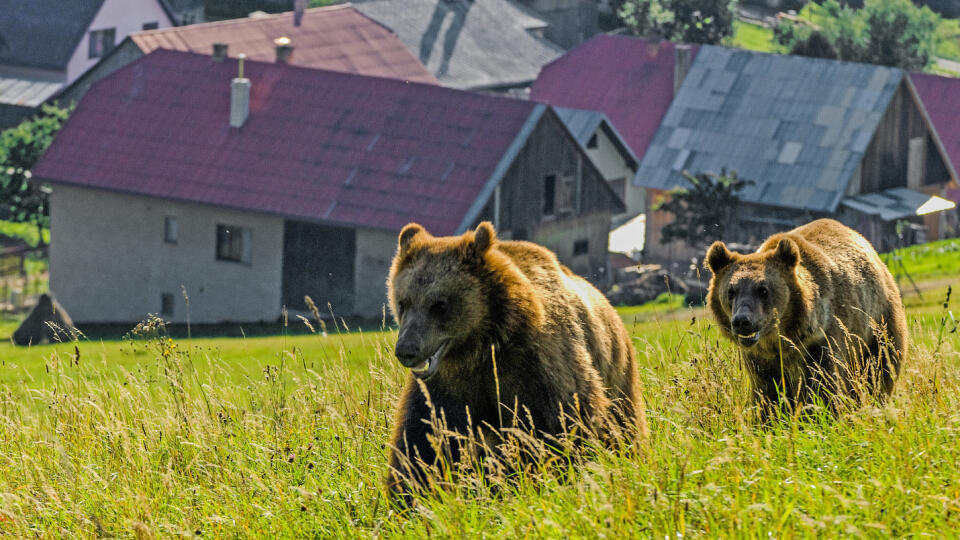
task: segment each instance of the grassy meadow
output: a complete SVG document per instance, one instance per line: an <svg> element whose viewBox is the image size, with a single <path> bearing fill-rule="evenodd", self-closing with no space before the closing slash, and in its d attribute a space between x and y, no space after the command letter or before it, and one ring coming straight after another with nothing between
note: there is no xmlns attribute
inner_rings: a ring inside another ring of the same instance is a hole
<svg viewBox="0 0 960 540"><path fill-rule="evenodd" d="M649 445L628 444L569 457L569 467L534 469L509 482L497 476L464 479L460 488L419 500L415 511L402 516L389 506L380 491L394 406L404 374L392 356L393 334L390 330L298 332L266 337L169 339L155 325L145 324L122 340L92 340L23 349L0 343L0 537L35 538L236 538L439 537L541 538L730 537L758 538L948 536L960 529L960 344L950 306L944 306L948 285L960 286L960 240L906 249L900 258L924 294L906 296L914 345L892 399L882 407L867 405L833 419L823 414L802 422L787 418L764 428L752 422L743 372L735 349L721 338L702 309L688 309L672 296L653 306L621 309L637 348L652 436ZM0 322L0 339L9 335L16 321Z"/></svg>

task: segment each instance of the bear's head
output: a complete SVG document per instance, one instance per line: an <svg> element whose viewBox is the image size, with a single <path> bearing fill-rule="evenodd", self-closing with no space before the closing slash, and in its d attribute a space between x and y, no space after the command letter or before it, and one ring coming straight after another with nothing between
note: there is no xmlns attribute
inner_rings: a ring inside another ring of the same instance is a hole
<svg viewBox="0 0 960 540"><path fill-rule="evenodd" d="M523 325L539 326L544 316L543 309L526 277L521 273L505 254L496 249L497 240L493 225L484 221L475 230L454 237L434 237L421 226L411 222L400 231L397 252L393 260L388 281L389 304L399 329L395 353L399 362L424 381L443 372L452 377L465 377L475 366L471 364L476 357L508 333Z"/></svg>
<svg viewBox="0 0 960 540"><path fill-rule="evenodd" d="M797 270L801 261L801 253L795 241L787 237L781 237L775 247L750 254L741 254L730 251L723 242L717 241L708 249L705 261L712 274L708 295L708 305L723 332L743 347L749 348L764 340L775 343L780 331L781 321L791 313L791 309L799 298Z"/></svg>

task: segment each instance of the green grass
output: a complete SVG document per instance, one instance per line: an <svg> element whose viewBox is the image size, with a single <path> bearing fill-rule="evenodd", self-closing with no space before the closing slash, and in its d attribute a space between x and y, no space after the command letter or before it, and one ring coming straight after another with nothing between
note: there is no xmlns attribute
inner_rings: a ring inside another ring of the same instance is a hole
<svg viewBox="0 0 960 540"><path fill-rule="evenodd" d="M722 340L702 309L683 308L676 296L663 296L657 304L621 310L637 349L652 435L648 448L598 449L565 473L531 471L508 483L494 476L420 502L419 510L404 518L389 509L378 487L384 470L393 411L404 373L392 357L393 332L165 340L91 341L29 348L0 347L0 537L270 537L510 538L763 537L941 536L960 527L960 444L960 342L941 303L947 284L960 285L960 252L949 241L903 250L904 265L936 287L907 300L914 348L892 399L884 408L864 407L835 420L819 417L802 425L789 420L764 429L749 421L745 376L734 348ZM13 321L0 319L0 338L13 328Z"/></svg>
<svg viewBox="0 0 960 540"><path fill-rule="evenodd" d="M773 30L761 25L737 19L733 23L734 31L733 35L728 44L729 46L739 48L763 52L776 52L778 48L773 36Z"/></svg>

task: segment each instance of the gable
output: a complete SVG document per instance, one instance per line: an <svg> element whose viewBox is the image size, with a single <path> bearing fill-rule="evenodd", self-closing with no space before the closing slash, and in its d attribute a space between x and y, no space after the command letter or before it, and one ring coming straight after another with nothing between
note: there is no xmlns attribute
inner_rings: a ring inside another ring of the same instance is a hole
<svg viewBox="0 0 960 540"><path fill-rule="evenodd" d="M64 70L73 53L105 0L73 0L66 2L59 0L0 0L0 50L0 64L52 70Z"/></svg>

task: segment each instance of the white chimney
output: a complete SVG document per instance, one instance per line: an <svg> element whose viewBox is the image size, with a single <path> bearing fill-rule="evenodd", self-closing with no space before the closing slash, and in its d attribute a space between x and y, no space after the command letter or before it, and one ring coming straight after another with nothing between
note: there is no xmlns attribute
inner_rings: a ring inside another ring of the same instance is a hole
<svg viewBox="0 0 960 540"><path fill-rule="evenodd" d="M230 126L238 128L243 126L249 115L250 95L251 83L249 79L244 78L243 68L246 55L242 53L238 55L238 77L233 79L231 84Z"/></svg>
<svg viewBox="0 0 960 540"><path fill-rule="evenodd" d="M293 52L294 48L289 37L281 37L274 40L276 53L276 63L290 64L292 60Z"/></svg>

